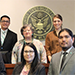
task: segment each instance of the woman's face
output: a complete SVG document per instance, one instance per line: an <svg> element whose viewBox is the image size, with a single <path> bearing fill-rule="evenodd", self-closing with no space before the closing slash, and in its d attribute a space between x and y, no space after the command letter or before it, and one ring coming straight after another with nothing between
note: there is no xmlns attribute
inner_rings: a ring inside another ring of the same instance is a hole
<svg viewBox="0 0 75 75"><path fill-rule="evenodd" d="M31 31L30 27L25 27L27 28L23 29L23 34L25 38L29 38L32 37L32 29Z"/></svg>
<svg viewBox="0 0 75 75"><path fill-rule="evenodd" d="M26 62L30 62L30 64L33 60L35 56L35 52L34 52L33 48L32 48L29 46L25 46L23 54L24 58L26 61Z"/></svg>
<svg viewBox="0 0 75 75"><path fill-rule="evenodd" d="M62 23L62 21L58 18L55 17L53 20L53 24L56 30L61 29Z"/></svg>

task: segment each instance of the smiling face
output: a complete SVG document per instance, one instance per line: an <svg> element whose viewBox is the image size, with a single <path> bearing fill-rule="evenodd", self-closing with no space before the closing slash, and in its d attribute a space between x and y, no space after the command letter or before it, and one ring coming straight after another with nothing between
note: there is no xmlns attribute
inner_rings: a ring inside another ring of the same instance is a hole
<svg viewBox="0 0 75 75"><path fill-rule="evenodd" d="M10 22L8 18L4 17L3 17L0 24L1 24L1 28L4 30L8 29L8 28L10 24Z"/></svg>
<svg viewBox="0 0 75 75"><path fill-rule="evenodd" d="M56 30L57 30L61 29L62 25L62 22L59 18L55 17L53 19L53 24Z"/></svg>
<svg viewBox="0 0 75 75"><path fill-rule="evenodd" d="M35 53L33 49L29 46L25 46L23 54L24 58L26 61L26 62L30 62L30 64L33 60L35 56Z"/></svg>
<svg viewBox="0 0 75 75"><path fill-rule="evenodd" d="M23 34L25 38L28 38L32 37L32 31L29 26L24 29L23 30Z"/></svg>
<svg viewBox="0 0 75 75"><path fill-rule="evenodd" d="M67 31L64 31L60 33L59 39L59 43L63 50L68 50L73 44L74 40L75 39L71 37Z"/></svg>

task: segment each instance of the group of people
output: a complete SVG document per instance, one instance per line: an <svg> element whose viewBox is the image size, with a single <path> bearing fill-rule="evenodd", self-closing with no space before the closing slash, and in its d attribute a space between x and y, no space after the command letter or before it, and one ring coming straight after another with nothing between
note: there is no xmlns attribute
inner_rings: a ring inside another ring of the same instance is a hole
<svg viewBox="0 0 75 75"><path fill-rule="evenodd" d="M55 16L54 14L53 20L53 24L55 29L47 34L46 36L45 43L45 48L42 43L42 42L38 41L40 40L34 39L34 31L32 27L30 26L32 25L27 24L23 25L20 31L22 36L23 36L23 39L22 39L18 41L17 40L17 34L13 32L8 28L10 24L10 17L6 16L8 15L3 15L0 19L0 23L1 27L0 32L0 52L1 57L0 61L2 65L1 66L2 69L0 70L0 75L1 75L1 73L3 73L2 75L6 75L5 66L4 68L4 63L9 63L16 64L15 69L14 67L13 74L11 75L46 75L45 68L46 67L41 64L43 63L47 63L47 59L50 64L48 72L48 75L72 75L70 74L74 75L75 74L74 69L75 69L74 62L75 64L74 56L75 58L74 50L75 50L73 46L74 42L73 32L70 29L66 28L62 28L63 20L61 15L60 14L56 14ZM67 52L65 61L62 67L61 69L62 58L63 60L63 53L66 52Z"/></svg>

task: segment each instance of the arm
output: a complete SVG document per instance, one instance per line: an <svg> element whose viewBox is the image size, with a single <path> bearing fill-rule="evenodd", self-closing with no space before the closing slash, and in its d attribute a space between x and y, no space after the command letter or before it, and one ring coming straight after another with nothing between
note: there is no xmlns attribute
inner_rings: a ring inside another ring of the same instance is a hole
<svg viewBox="0 0 75 75"><path fill-rule="evenodd" d="M0 54L0 75L6 75L6 70L4 64L1 53Z"/></svg>
<svg viewBox="0 0 75 75"><path fill-rule="evenodd" d="M52 57L48 55L48 59L50 63Z"/></svg>
<svg viewBox="0 0 75 75"><path fill-rule="evenodd" d="M17 55L18 51L17 53L18 49L18 41L13 48L12 52L11 61L12 64L16 64L17 62L18 55L17 57Z"/></svg>
<svg viewBox="0 0 75 75"><path fill-rule="evenodd" d="M18 41L15 45L12 51L12 59L11 60L12 64L16 64L17 62L21 62L21 51L23 46L23 42Z"/></svg>
<svg viewBox="0 0 75 75"><path fill-rule="evenodd" d="M47 57L48 55L48 60L51 61L51 57L50 48L50 39L48 34L47 34L45 42L45 46Z"/></svg>
<svg viewBox="0 0 75 75"><path fill-rule="evenodd" d="M38 75L46 75L45 67L43 66L40 71Z"/></svg>
<svg viewBox="0 0 75 75"><path fill-rule="evenodd" d="M15 34L13 35L12 44L12 49L17 41L17 34Z"/></svg>
<svg viewBox="0 0 75 75"><path fill-rule="evenodd" d="M40 54L41 62L43 63L47 63L47 60L46 51L42 43L40 41Z"/></svg>

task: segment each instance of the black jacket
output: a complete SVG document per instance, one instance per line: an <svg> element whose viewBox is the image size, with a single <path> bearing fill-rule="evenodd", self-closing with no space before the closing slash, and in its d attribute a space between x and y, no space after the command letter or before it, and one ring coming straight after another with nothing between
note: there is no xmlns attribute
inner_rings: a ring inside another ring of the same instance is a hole
<svg viewBox="0 0 75 75"><path fill-rule="evenodd" d="M0 54L0 75L6 75L6 70L4 64L1 53Z"/></svg>
<svg viewBox="0 0 75 75"><path fill-rule="evenodd" d="M2 54L4 63L10 63L11 61L11 52L13 48L13 47L17 41L17 34L13 32L8 29L7 34L4 41L3 45L1 47L1 28L0 30L0 51ZM10 58L9 59L9 57L10 57Z"/></svg>
<svg viewBox="0 0 75 75"><path fill-rule="evenodd" d="M29 71L28 75L42 75L46 75L45 68L45 66L39 63L36 68L33 74L31 74ZM23 70L22 63L18 64L17 64L14 69L13 72L13 74L11 75L20 75L21 71Z"/></svg>

